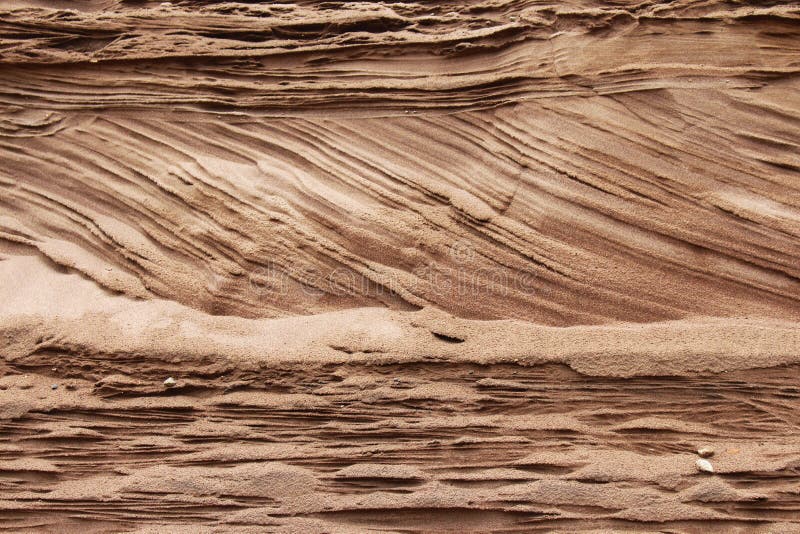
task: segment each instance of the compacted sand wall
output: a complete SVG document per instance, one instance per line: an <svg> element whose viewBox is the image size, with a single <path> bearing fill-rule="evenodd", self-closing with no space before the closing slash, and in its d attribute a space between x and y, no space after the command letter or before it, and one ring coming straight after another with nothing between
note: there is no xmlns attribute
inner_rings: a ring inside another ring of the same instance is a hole
<svg viewBox="0 0 800 534"><path fill-rule="evenodd" d="M782 2L525 2L263 2L79 0L12 0L0 3L0 532L511 532L550 531L794 532L800 524L800 7Z"/></svg>

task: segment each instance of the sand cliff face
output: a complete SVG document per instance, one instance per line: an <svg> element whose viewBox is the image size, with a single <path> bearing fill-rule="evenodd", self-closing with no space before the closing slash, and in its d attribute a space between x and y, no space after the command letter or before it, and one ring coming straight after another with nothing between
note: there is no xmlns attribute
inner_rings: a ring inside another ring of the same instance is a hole
<svg viewBox="0 0 800 534"><path fill-rule="evenodd" d="M800 393L796 384L800 367L800 8L789 3L683 2L240 3L82 0L65 7L48 0L11 0L0 8L0 520L11 531L285 531L289 532L610 530L787 532L800 529ZM695 449L712 446L713 475L697 471Z"/></svg>

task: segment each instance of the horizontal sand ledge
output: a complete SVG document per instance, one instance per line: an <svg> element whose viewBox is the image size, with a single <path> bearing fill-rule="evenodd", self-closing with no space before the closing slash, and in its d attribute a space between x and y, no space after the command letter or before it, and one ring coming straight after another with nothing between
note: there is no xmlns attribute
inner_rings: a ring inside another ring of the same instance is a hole
<svg viewBox="0 0 800 534"><path fill-rule="evenodd" d="M761 319L694 318L658 323L563 327L550 327L514 320L492 321L463 320L429 307L417 312L400 312L377 308L360 308L331 313L273 319L251 319L210 315L173 302L157 300L136 300L110 294L76 274L57 273L36 257L15 257L0 262L0 352L6 361L19 363L46 354L69 354L113 365L113 359L129 360L133 357L159 365L180 364L181 368L209 360L222 367L269 367L302 363L336 364L341 363L388 364L438 361L488 364L509 362L524 365L560 363L589 376L678 376L780 366L800 363L800 330L795 322Z"/></svg>

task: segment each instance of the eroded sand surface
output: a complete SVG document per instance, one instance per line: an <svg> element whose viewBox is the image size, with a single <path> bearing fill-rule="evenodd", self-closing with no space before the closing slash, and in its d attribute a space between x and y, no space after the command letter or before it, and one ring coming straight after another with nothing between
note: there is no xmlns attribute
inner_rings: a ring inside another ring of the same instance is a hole
<svg viewBox="0 0 800 534"><path fill-rule="evenodd" d="M792 3L699 1L653 2L315 2L285 3L12 0L0 6L0 530L12 532L519 532L542 531L796 532L800 530L800 10ZM712 447L713 475L697 470L697 447Z"/></svg>

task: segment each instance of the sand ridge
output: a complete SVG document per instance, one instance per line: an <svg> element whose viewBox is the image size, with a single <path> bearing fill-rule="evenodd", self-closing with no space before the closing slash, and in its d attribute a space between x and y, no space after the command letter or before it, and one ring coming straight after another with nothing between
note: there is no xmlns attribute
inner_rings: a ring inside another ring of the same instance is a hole
<svg viewBox="0 0 800 534"><path fill-rule="evenodd" d="M276 367L298 363L321 364L359 363L381 365L426 362L536 365L559 362L587 376L681 376L800 364L800 330L796 322L764 319L742 319L698 318L661 322L596 326L551 327L513 320L481 321L460 319L431 307L416 312L399 312L381 308L361 308L323 314L272 319L254 319L210 315L170 301L138 300L111 294L75 274L58 274L40 259L19 256L0 263L2 329L6 342L2 347L6 362L22 366L44 366L57 353L61 370L91 354L97 369L82 368L81 372L102 379L102 373L115 371L117 358L131 358L131 365L159 366L148 370L170 374L170 368L191 370L212 361L219 374L241 365Z"/></svg>

